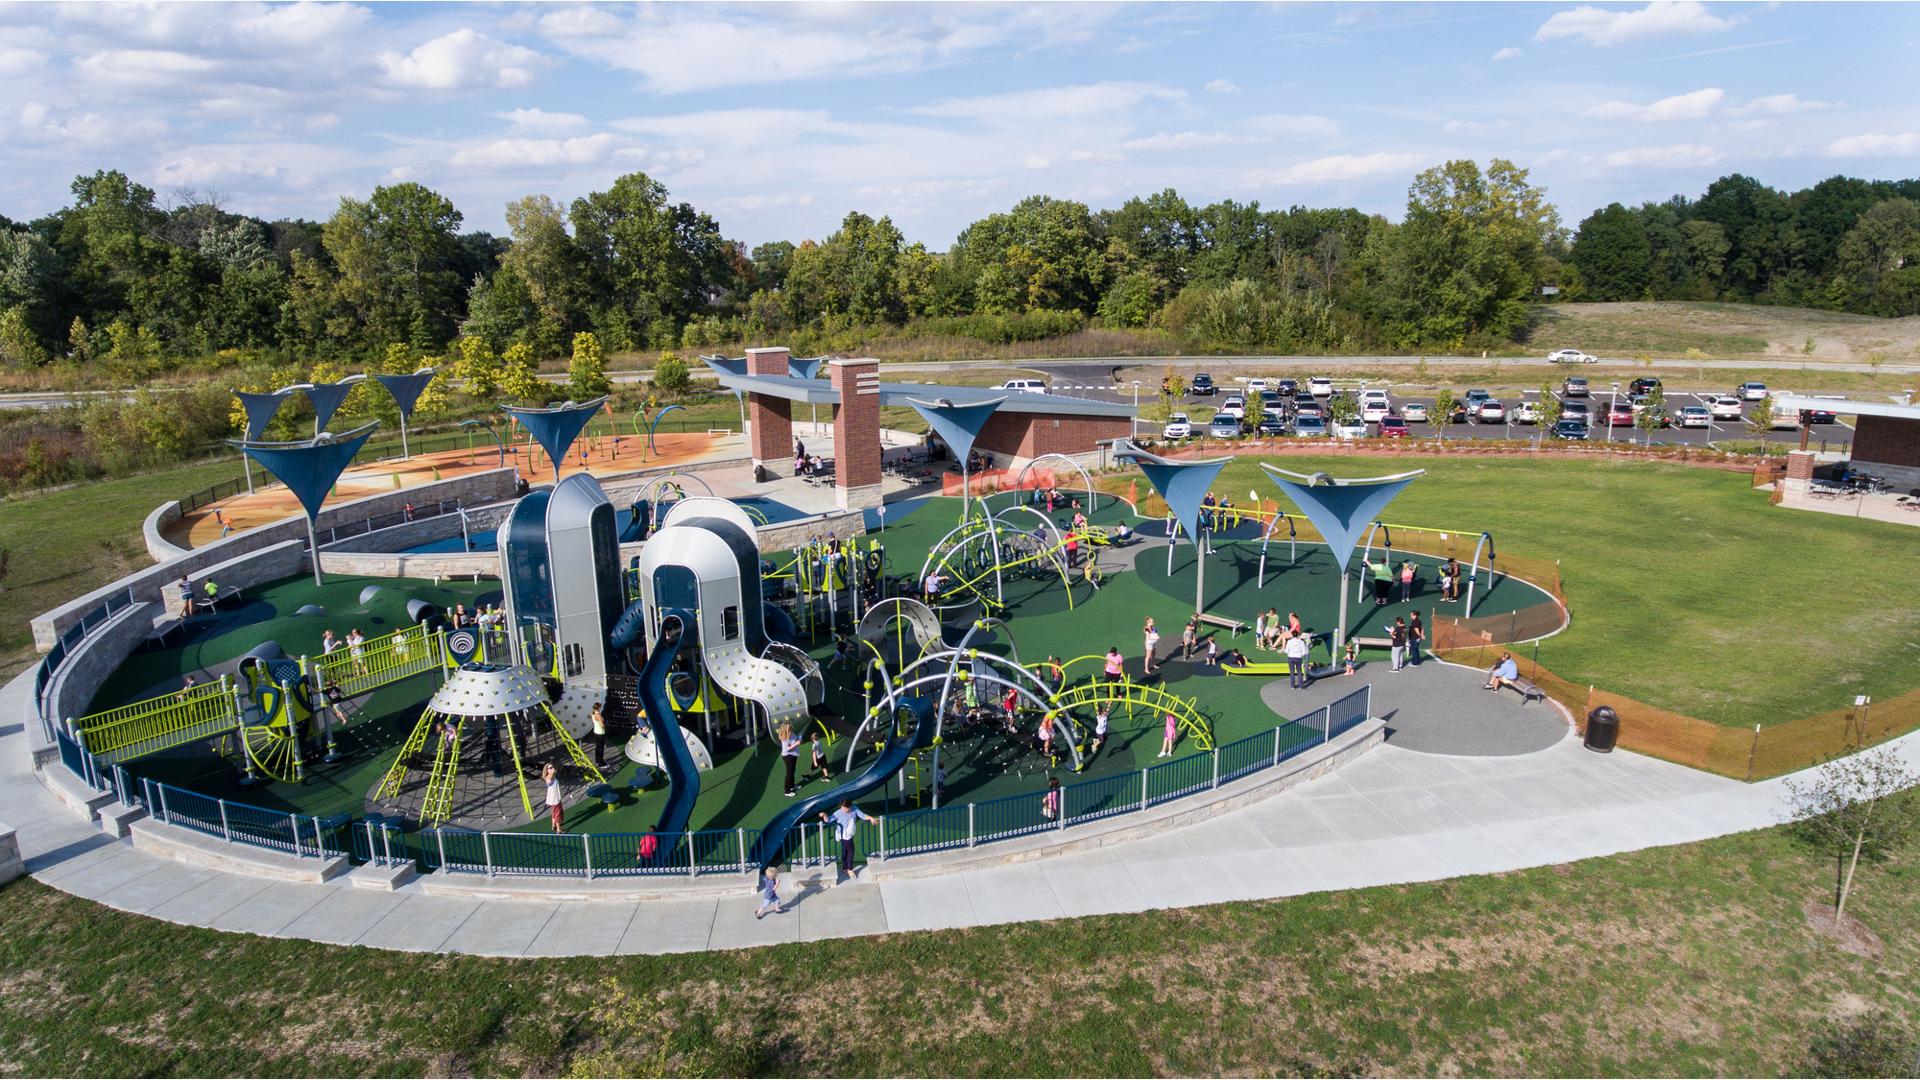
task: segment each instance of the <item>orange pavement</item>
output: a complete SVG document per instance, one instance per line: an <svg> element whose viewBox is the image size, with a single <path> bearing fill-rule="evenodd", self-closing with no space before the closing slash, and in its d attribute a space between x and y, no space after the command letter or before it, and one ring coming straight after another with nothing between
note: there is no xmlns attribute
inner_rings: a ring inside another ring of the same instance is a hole
<svg viewBox="0 0 1920 1080"><path fill-rule="evenodd" d="M587 451L586 470L597 477L708 460L744 453L744 441L738 435L713 435L693 432L656 435L658 454L644 453L644 439L635 436L582 438L576 445L562 476L579 471L583 446ZM340 477L327 505L500 467L498 447L475 447L471 450L460 449L415 455L409 460L392 459L353 465ZM236 495L195 510L167 530L169 538L195 547L220 537L223 528L215 516L216 511L236 530L243 530L301 512L291 492L255 467L255 492ZM509 448L506 463L533 483L550 482L553 474L548 457L540 448L523 443Z"/></svg>

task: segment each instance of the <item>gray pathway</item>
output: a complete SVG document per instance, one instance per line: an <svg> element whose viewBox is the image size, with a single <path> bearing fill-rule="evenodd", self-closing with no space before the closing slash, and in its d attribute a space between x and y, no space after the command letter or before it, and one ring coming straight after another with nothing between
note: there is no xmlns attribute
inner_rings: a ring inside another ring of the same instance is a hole
<svg viewBox="0 0 1920 1080"><path fill-rule="evenodd" d="M1690 841L1777 823L1783 806L1781 781L1745 785L1630 753L1592 754L1570 738L1530 754L1476 757L1413 752L1388 743L1326 777L1264 801L1151 839L1076 854L917 878L881 880L800 893L788 914L756 921L745 885L735 895L679 900L554 902L535 899L469 899L427 895L416 883L393 894L354 889L344 884L271 883L173 863L110 839L55 802L28 770L25 732L0 724L0 804L17 830L29 871L50 886L129 911L217 929L395 949L517 956L663 953L1217 903L1517 869ZM0 689L0 717L19 717L31 675ZM1894 743L1909 761L1920 765L1920 733Z"/></svg>
<svg viewBox="0 0 1920 1080"><path fill-rule="evenodd" d="M1387 659L1369 659L1351 676L1322 677L1302 691L1289 688L1284 677L1275 678L1262 691L1262 700L1283 717L1298 717L1344 696L1360 685L1373 685L1372 714L1388 723L1388 745L1404 750L1446 755L1499 756L1529 754L1547 749L1573 734L1565 714L1549 701L1526 703L1510 689L1495 693L1484 690L1485 673L1430 659L1393 673Z"/></svg>

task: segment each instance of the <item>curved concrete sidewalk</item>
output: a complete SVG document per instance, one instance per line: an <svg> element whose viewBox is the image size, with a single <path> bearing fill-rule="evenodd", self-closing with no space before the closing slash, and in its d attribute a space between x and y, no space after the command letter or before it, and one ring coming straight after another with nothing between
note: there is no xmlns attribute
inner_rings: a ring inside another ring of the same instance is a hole
<svg viewBox="0 0 1920 1080"><path fill-rule="evenodd" d="M923 877L893 878L793 896L788 913L756 922L748 889L720 899L551 901L430 896L416 882L391 893L329 884L270 882L176 863L110 838L56 801L31 772L26 731L10 722L0 726L0 800L16 829L28 872L48 885L127 911L217 929L395 949L517 956L594 955L691 951L1257 899L1516 869L1692 841L1779 823L1784 807L1783 780L1747 785L1626 752L1593 755L1571 739L1534 754L1490 758L1448 757L1379 746L1334 773L1263 801L1150 839L1054 857ZM31 672L0 690L0 717L19 718L31 689ZM1920 767L1920 732L1893 742L1910 764Z"/></svg>

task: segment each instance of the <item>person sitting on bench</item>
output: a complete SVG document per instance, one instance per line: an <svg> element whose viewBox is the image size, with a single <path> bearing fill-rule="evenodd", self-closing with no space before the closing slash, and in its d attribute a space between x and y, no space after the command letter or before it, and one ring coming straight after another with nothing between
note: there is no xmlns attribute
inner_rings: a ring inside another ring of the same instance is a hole
<svg viewBox="0 0 1920 1080"><path fill-rule="evenodd" d="M1499 661L1489 672L1488 681L1484 688L1496 692L1504 686L1511 686L1518 677L1517 665L1510 653L1503 653Z"/></svg>

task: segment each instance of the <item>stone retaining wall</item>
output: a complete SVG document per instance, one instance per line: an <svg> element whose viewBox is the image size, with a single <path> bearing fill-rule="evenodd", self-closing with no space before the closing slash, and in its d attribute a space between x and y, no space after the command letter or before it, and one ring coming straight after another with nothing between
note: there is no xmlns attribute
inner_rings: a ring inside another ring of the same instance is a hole
<svg viewBox="0 0 1920 1080"><path fill-rule="evenodd" d="M153 619L163 610L155 602L141 602L117 613L102 626L77 644L54 674L47 693L48 710L56 721L74 719L86 714L100 686L153 631Z"/></svg>

